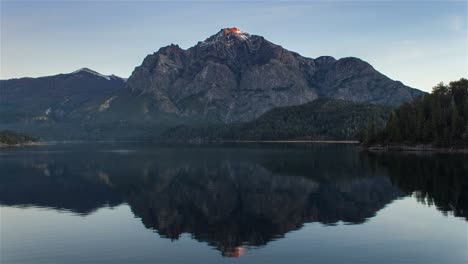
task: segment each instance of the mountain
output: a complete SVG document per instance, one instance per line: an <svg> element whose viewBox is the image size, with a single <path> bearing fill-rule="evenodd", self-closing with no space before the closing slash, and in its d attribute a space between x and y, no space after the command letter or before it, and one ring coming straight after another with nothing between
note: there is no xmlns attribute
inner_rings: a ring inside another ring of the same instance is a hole
<svg viewBox="0 0 468 264"><path fill-rule="evenodd" d="M154 100L157 110L161 112L174 114L179 117L200 118L227 123L251 121L271 109L277 107L303 104L322 97L395 106L421 95L421 91L408 87L397 81L392 80L377 71L369 64L357 58L345 58L337 60L332 57L326 56L313 59L304 57L270 42L262 37L246 33L234 28L227 28L186 50L176 45L167 46L146 57L141 66L137 67L128 80L127 85L134 94L151 96Z"/></svg>
<svg viewBox="0 0 468 264"><path fill-rule="evenodd" d="M21 122L28 122L52 120L63 120L73 115L76 110L93 103L97 103L123 89L125 85L125 79L112 75L109 76L100 74L87 68L83 68L68 74L61 74L50 76L35 78L25 78L5 80L0 80L1 93L0 102L0 123Z"/></svg>
<svg viewBox="0 0 468 264"><path fill-rule="evenodd" d="M273 108L305 104L319 98L330 98L383 105L394 106L411 100L424 92L406 86L383 75L367 63L357 58L345 58L337 60L331 57L307 58L283 48L266 40L261 36L251 35L234 28L226 28L185 51L176 45L169 45L146 57L141 65L135 68L128 80L112 75L104 75L86 68L71 73L37 78L23 78L0 81L1 92L0 101L0 128L29 133L47 139L143 139L154 138L167 129L178 125L215 124L228 124L252 121Z"/></svg>
<svg viewBox="0 0 468 264"><path fill-rule="evenodd" d="M357 139L372 121L377 128L383 128L392 108L390 107L364 103L357 103L335 99L320 98L308 103L296 106L280 107L270 110L255 120L241 124L183 125L169 129L160 135L160 141L192 141L215 140L317 140L344 140Z"/></svg>
<svg viewBox="0 0 468 264"><path fill-rule="evenodd" d="M25 132L48 139L56 139L81 138L83 134L83 125L97 113L106 109L114 96L124 91L126 79L113 75L104 75L87 68L83 68L71 73L35 78L24 78L5 80L0 80L0 129L8 129Z"/></svg>

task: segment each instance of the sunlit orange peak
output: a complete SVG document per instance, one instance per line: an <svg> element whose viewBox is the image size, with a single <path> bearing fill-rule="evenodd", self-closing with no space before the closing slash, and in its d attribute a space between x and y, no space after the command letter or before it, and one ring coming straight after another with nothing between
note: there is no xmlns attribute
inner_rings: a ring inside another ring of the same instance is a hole
<svg viewBox="0 0 468 264"><path fill-rule="evenodd" d="M245 251L245 250L242 246L238 246L236 247L229 247L224 250L223 255L223 256L228 257L238 258L244 255Z"/></svg>
<svg viewBox="0 0 468 264"><path fill-rule="evenodd" d="M231 33L238 34L242 32L238 29L239 28L234 27L230 28L225 28L223 31L224 35L228 35L226 34Z"/></svg>

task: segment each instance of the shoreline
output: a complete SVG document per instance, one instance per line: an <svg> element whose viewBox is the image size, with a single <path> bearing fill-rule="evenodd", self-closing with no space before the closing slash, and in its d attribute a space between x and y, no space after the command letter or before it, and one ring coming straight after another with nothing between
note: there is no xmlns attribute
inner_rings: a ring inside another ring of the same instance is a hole
<svg viewBox="0 0 468 264"><path fill-rule="evenodd" d="M428 144L408 145L372 145L367 147L362 145L359 141L351 140L214 140L210 141L197 141L179 142L177 143L193 144L218 143L273 143L312 144L350 144L357 145L360 149L372 152L414 152L437 153L457 153L468 154L468 148L447 147L441 148ZM0 148L16 148L27 147L44 146L49 145L53 141L47 142L42 141L38 142L28 142L16 144L10 144L0 143ZM63 144L84 143L113 143L144 142L146 141L62 141ZM156 143L175 143L177 142L153 142ZM60 141L55 141L52 143L56 143Z"/></svg>
<svg viewBox="0 0 468 264"><path fill-rule="evenodd" d="M413 145L415 146L407 145L376 145L364 148L367 150L373 152L386 152L390 151L401 152L412 152L445 153L461 153L468 154L468 148L463 148L447 147L443 148L435 147L431 145L426 145L420 144L422 145Z"/></svg>
<svg viewBox="0 0 468 264"><path fill-rule="evenodd" d="M124 140L126 141L113 140L109 140L105 141L101 140L95 141L78 140L74 141L50 141L30 142L15 144L10 144L0 143L0 147L20 147L37 146L41 146L53 144L62 144L97 143L143 143L147 142L158 143L185 143L189 144L200 143L260 143L309 143L332 144L359 144L359 141L351 140L206 140L196 141L198 140L190 141L184 141L176 142L168 141L170 142L158 141L132 141Z"/></svg>
<svg viewBox="0 0 468 264"><path fill-rule="evenodd" d="M23 143L15 144L10 144L0 143L0 148L16 148L23 147L38 146L42 146L46 145L45 143L41 142L27 142Z"/></svg>
<svg viewBox="0 0 468 264"><path fill-rule="evenodd" d="M166 144L164 143L189 144L205 144L214 143L218 144L223 143L296 143L304 143L327 144L359 144L360 142L356 140L202 140L191 140L169 141L154 141L158 143Z"/></svg>
<svg viewBox="0 0 468 264"><path fill-rule="evenodd" d="M314 143L333 144L359 144L359 141L347 140L234 140L232 141L219 141L217 142L226 143Z"/></svg>

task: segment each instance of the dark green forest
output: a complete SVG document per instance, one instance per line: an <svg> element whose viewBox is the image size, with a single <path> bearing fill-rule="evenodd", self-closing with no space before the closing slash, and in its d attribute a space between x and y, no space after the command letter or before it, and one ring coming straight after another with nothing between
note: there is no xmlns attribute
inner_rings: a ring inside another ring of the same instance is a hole
<svg viewBox="0 0 468 264"><path fill-rule="evenodd" d="M13 145L26 143L30 142L34 142L38 141L38 139L34 137L28 135L15 132L6 130L2 131L0 131L0 144Z"/></svg>
<svg viewBox="0 0 468 264"><path fill-rule="evenodd" d="M183 126L179 126L169 129L162 134L159 139L162 141L227 140L344 140L357 139L361 132L366 129L368 123L372 121L377 128L383 128L392 108L377 105L352 102L334 99L318 99L302 105L276 108L267 112L255 120L250 122L239 124L216 124Z"/></svg>
<svg viewBox="0 0 468 264"><path fill-rule="evenodd" d="M431 94L427 94L420 97L409 103L405 103L391 113L384 129L379 131L373 124L370 124L367 130L367 134L364 141L367 145L380 144L432 144L438 147L468 147L468 80L463 78L459 80L451 82L447 85L441 83L434 87Z"/></svg>
<svg viewBox="0 0 468 264"><path fill-rule="evenodd" d="M416 155L407 153L381 152L376 153L372 153L367 156L371 162L375 162L376 167L386 168L393 183L403 191L409 195L414 195L419 202L429 205L434 205L445 214L453 212L455 216L463 217L468 221L468 160L464 154L458 155L449 155L437 153L429 155Z"/></svg>

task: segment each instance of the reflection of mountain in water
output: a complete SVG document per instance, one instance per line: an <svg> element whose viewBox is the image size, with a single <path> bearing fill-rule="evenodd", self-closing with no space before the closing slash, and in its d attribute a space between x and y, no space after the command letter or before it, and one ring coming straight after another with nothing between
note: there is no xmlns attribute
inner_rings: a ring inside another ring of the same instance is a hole
<svg viewBox="0 0 468 264"><path fill-rule="evenodd" d="M448 185L436 185L431 189L425 189L418 185L420 180L413 182L406 172L401 172L402 167L409 170L415 166L427 166L411 160L399 167L392 167L393 161L383 156L376 157L356 152L351 146L316 146L309 149L276 149L255 148L247 149L225 148L201 148L142 150L125 154L94 151L83 153L77 151L58 155L14 156L4 156L0 162L0 202L4 205L31 205L65 209L84 214L91 212L99 207L127 202L136 216L140 217L146 227L157 231L161 236L176 239L183 233L191 233L197 240L206 242L229 256L241 255L241 245L258 246L263 245L308 222L332 224L342 221L349 223L362 223L396 198L403 195L399 188L392 185L392 180L405 191L423 190L430 192L449 193L455 189L442 190L436 189ZM426 185L439 179L434 173L413 168L416 178L425 179ZM463 200L449 206L458 206L458 215L465 215L466 196ZM466 188L466 180L457 191L460 195ZM439 194L434 200L442 199ZM451 177L456 181L459 177ZM391 178L386 176L389 171Z"/></svg>
<svg viewBox="0 0 468 264"><path fill-rule="evenodd" d="M225 161L217 165L198 166L194 164L173 170L164 171L151 183L137 193L128 197L128 201L135 214L141 217L146 227L155 229L163 236L176 239L184 232L191 233L197 240L206 241L219 249L232 248L244 244L254 246L263 245L275 238L300 227L306 222L317 221L324 223L334 223L340 221L359 223L364 221L399 195L399 191L391 185L390 181L384 177L373 177L325 183L317 182L312 179L296 176L288 176L275 174L256 164Z"/></svg>
<svg viewBox="0 0 468 264"><path fill-rule="evenodd" d="M88 214L106 205L114 206L122 203L122 197L102 182L103 172L99 171L92 172L87 172L78 166L76 166L72 160L69 161L50 159L39 156L25 159L17 159L11 160L3 158L0 162L0 203L3 205L29 205L54 208L60 210L70 210L76 213L83 214Z"/></svg>

